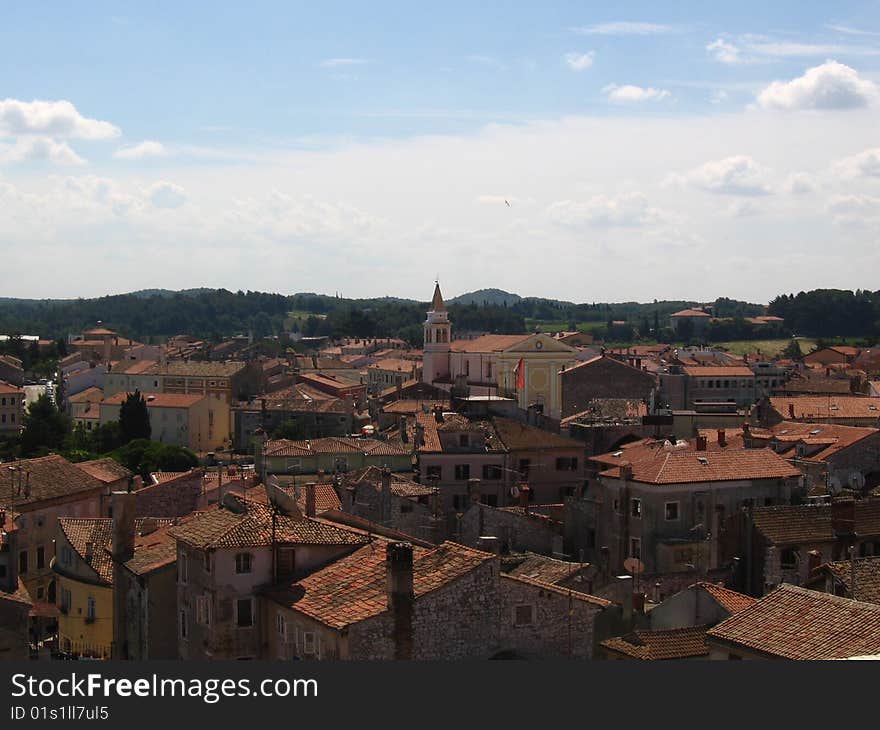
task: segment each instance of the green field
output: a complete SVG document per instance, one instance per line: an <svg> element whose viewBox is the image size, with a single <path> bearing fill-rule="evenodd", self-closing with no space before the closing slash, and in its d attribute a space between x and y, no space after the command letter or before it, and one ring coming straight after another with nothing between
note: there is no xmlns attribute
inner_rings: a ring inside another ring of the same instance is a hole
<svg viewBox="0 0 880 730"><path fill-rule="evenodd" d="M295 321L301 330L306 320L311 316L313 316L319 319L326 319L326 314L316 314L299 310L288 311L285 319L284 324L286 330L290 330Z"/></svg>
<svg viewBox="0 0 880 730"><path fill-rule="evenodd" d="M773 340L747 340L715 343L715 346L727 350L733 354L740 355L749 354L759 352L764 355L773 356L779 355L783 351L790 341L789 339L775 339ZM816 340L805 338L797 338L803 354L809 353L816 346Z"/></svg>

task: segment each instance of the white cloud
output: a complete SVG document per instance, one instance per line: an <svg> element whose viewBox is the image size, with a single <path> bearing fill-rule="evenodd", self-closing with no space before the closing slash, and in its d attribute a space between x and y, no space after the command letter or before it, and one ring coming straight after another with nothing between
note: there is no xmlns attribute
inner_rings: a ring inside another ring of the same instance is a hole
<svg viewBox="0 0 880 730"><path fill-rule="evenodd" d="M368 63L367 59L359 58L341 57L343 58L332 58L323 60L319 65L323 68L329 68L333 69L364 65Z"/></svg>
<svg viewBox="0 0 880 730"><path fill-rule="evenodd" d="M651 225L667 220L668 216L657 208L650 205L647 196L641 192L631 192L615 196L597 195L582 201L562 200L554 202L547 207L547 216L555 222L568 226L633 227Z"/></svg>
<svg viewBox="0 0 880 730"><path fill-rule="evenodd" d="M177 208L183 205L187 199L186 191L180 186L167 181L160 181L149 187L146 192L147 196L154 206L161 208Z"/></svg>
<svg viewBox="0 0 880 730"><path fill-rule="evenodd" d="M682 174L672 174L666 178L666 185L685 185L707 192L729 195L757 196L770 194L772 190L768 178L768 170L760 165L751 156L739 155L711 161Z"/></svg>
<svg viewBox="0 0 880 730"><path fill-rule="evenodd" d="M678 26L646 22L616 21L574 28L574 32L585 35L624 36L648 36L679 32Z"/></svg>
<svg viewBox="0 0 880 730"><path fill-rule="evenodd" d="M508 203L510 206L529 205L533 205L535 202L534 198L528 197L525 198L513 196L491 195L481 195L476 197L476 202L481 205L492 206L506 206Z"/></svg>
<svg viewBox="0 0 880 730"><path fill-rule="evenodd" d="M38 160L48 161L60 165L80 165L85 164L85 160L78 155L64 142L60 142L48 137L36 136L25 136L17 139L13 144L5 145L0 142L0 165Z"/></svg>
<svg viewBox="0 0 880 730"><path fill-rule="evenodd" d="M120 132L119 128L108 122L85 117L79 112L71 102L63 100L55 101L46 101L36 100L29 102L8 98L0 101L0 136L43 135L58 138L73 138L89 140L109 139L119 136Z"/></svg>
<svg viewBox="0 0 880 730"><path fill-rule="evenodd" d="M747 35L743 37L742 42L746 49L751 53L770 58L785 58L843 56L875 56L880 55L880 49L870 46L862 46L847 44L821 43L808 43L779 39L767 38L760 36Z"/></svg>
<svg viewBox="0 0 880 730"><path fill-rule="evenodd" d="M165 157L169 155L169 150L162 143L152 140L145 140L135 145L132 145L120 148L114 154L115 158L127 160L138 160L156 157Z"/></svg>
<svg viewBox="0 0 880 730"><path fill-rule="evenodd" d="M833 196L828 203L828 210L836 224L847 225L861 225L877 221L880 217L880 197L861 194L846 194Z"/></svg>
<svg viewBox="0 0 880 730"><path fill-rule="evenodd" d="M784 192L794 195L803 195L815 192L818 186L816 179L811 174L800 172L798 173L793 173L787 177L782 187Z"/></svg>
<svg viewBox="0 0 880 730"><path fill-rule="evenodd" d="M651 87L642 87L634 85L627 85L619 86L615 84L609 84L602 89L602 92L606 94L611 101L621 103L637 103L649 101L658 101L670 97L670 91Z"/></svg>
<svg viewBox="0 0 880 730"><path fill-rule="evenodd" d="M848 179L863 177L880 177L880 147L867 149L855 155L843 159L836 163L834 167L839 176Z"/></svg>
<svg viewBox="0 0 880 730"><path fill-rule="evenodd" d="M827 24L825 27L831 30L848 35L865 36L876 37L880 36L880 32L864 30L841 24Z"/></svg>
<svg viewBox="0 0 880 730"><path fill-rule="evenodd" d="M809 69L801 76L788 82L775 81L758 94L758 102L761 107L768 109L796 110L803 109L845 109L863 107L873 102L878 97L878 86L871 81L863 78L852 68L830 59L823 64Z"/></svg>
<svg viewBox="0 0 880 730"><path fill-rule="evenodd" d="M595 54L594 50L586 53L572 52L566 54L564 58L567 65L571 70L580 72L589 68L593 65Z"/></svg>
<svg viewBox="0 0 880 730"><path fill-rule="evenodd" d="M722 38L719 38L706 46L706 50L710 52L718 62L730 65L740 64L745 61L738 47Z"/></svg>
<svg viewBox="0 0 880 730"><path fill-rule="evenodd" d="M717 89L712 92L710 99L711 103L715 104L719 104L723 103L727 101L729 97L728 93L723 89Z"/></svg>

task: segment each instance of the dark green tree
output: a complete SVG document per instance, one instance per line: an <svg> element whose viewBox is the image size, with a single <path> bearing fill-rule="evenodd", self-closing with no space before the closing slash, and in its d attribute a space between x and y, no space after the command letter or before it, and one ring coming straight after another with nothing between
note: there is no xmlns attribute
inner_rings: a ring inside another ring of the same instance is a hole
<svg viewBox="0 0 880 730"><path fill-rule="evenodd" d="M798 360L802 359L803 355L799 342L795 339L791 339L782 352L783 357L794 360Z"/></svg>
<svg viewBox="0 0 880 730"><path fill-rule="evenodd" d="M119 425L124 443L137 439L149 439L151 435L151 426L146 401L138 389L133 393L129 393L121 405L119 413Z"/></svg>
<svg viewBox="0 0 880 730"><path fill-rule="evenodd" d="M272 434L272 439L278 439L301 440L305 437L305 432L301 425L294 420L286 420L277 427Z"/></svg>
<svg viewBox="0 0 880 730"><path fill-rule="evenodd" d="M21 454L25 457L29 457L60 449L71 432L71 422L69 417L58 409L45 392L34 402L29 406L28 411L24 418L24 426L21 436Z"/></svg>

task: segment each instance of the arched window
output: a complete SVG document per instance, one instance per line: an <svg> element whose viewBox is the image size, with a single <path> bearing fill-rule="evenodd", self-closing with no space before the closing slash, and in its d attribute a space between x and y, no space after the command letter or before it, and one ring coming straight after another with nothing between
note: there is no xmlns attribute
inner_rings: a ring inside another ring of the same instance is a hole
<svg viewBox="0 0 880 730"><path fill-rule="evenodd" d="M425 333L425 342L427 343L431 343L431 332L432 332L430 328L426 328Z"/></svg>

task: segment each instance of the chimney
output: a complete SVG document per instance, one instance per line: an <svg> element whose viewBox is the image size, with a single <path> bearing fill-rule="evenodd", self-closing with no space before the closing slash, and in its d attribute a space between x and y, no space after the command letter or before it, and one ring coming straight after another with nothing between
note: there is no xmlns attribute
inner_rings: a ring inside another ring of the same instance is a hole
<svg viewBox="0 0 880 730"><path fill-rule="evenodd" d="M621 591L622 601L622 619L625 630L629 630L632 626L633 622L633 579L631 575L618 576Z"/></svg>
<svg viewBox="0 0 880 730"><path fill-rule="evenodd" d="M405 416L400 416L398 421L399 425L399 429L400 437L403 443L408 443L408 437L406 425L406 420Z"/></svg>
<svg viewBox="0 0 880 730"><path fill-rule="evenodd" d="M307 517L316 517L316 483L310 482L305 485L305 512Z"/></svg>
<svg viewBox="0 0 880 730"><path fill-rule="evenodd" d="M412 623L414 603L413 570L413 549L411 543L401 542L392 542L386 546L387 595L388 607L392 611L393 618L394 660L412 660L413 648L413 640Z"/></svg>
<svg viewBox="0 0 880 730"><path fill-rule="evenodd" d="M816 550L810 550L808 553L808 575L811 576L816 569L822 564L821 555L820 551Z"/></svg>
<svg viewBox="0 0 880 730"><path fill-rule="evenodd" d="M704 435L698 435L696 438L696 451L707 451L707 437Z"/></svg>
<svg viewBox="0 0 880 730"><path fill-rule="evenodd" d="M620 479L624 481L632 480L633 476L633 469L632 464L628 463L624 463L619 466L620 475Z"/></svg>
<svg viewBox="0 0 880 730"><path fill-rule="evenodd" d="M114 561L126 562L134 556L135 528L135 494L131 492L114 491L111 497L113 519L112 524L112 553Z"/></svg>
<svg viewBox="0 0 880 730"><path fill-rule="evenodd" d="M381 510L381 515L380 519L382 524L389 527L391 526L391 470L387 467L382 467L380 478L381 484L380 502Z"/></svg>
<svg viewBox="0 0 880 730"><path fill-rule="evenodd" d="M726 437L726 433L725 429L718 429L717 434L717 438L719 446L723 448L727 446Z"/></svg>
<svg viewBox="0 0 880 730"><path fill-rule="evenodd" d="M443 406L437 403L434 407L434 413L435 421L441 424L444 420L443 411Z"/></svg>
<svg viewBox="0 0 880 730"><path fill-rule="evenodd" d="M643 592L633 592L632 597L633 611L644 614L645 603L646 599L646 594Z"/></svg>
<svg viewBox="0 0 880 730"><path fill-rule="evenodd" d="M417 449L424 445L424 427L420 422L416 422L414 430L414 445Z"/></svg>
<svg viewBox="0 0 880 730"><path fill-rule="evenodd" d="M470 478L467 483L467 494L471 503L479 503L481 496L481 480L477 478Z"/></svg>
<svg viewBox="0 0 880 730"><path fill-rule="evenodd" d="M831 508L831 526L835 539L849 539L855 535L855 500L851 499L839 499L832 501Z"/></svg>
<svg viewBox="0 0 880 730"><path fill-rule="evenodd" d="M790 420L795 418L795 408L793 403L789 403L788 406L788 412Z"/></svg>
<svg viewBox="0 0 880 730"><path fill-rule="evenodd" d="M479 536L477 542L477 548L480 550L498 555L500 554L500 539L496 536Z"/></svg>
<svg viewBox="0 0 880 730"><path fill-rule="evenodd" d="M528 514L530 506L529 500L530 494L530 488L526 485L523 484L519 486L519 506Z"/></svg>
<svg viewBox="0 0 880 730"><path fill-rule="evenodd" d="M128 612L127 592L124 588L125 581L123 564L132 558L135 552L135 520L136 494L130 491L114 491L111 496L112 514L112 542L111 549L113 564L113 579L114 583L113 600L113 619L112 623L113 639L111 647L111 659L129 659L127 638L129 621Z"/></svg>
<svg viewBox="0 0 880 730"><path fill-rule="evenodd" d="M744 445L745 448L751 448L751 440L750 425L747 421L743 423L742 430Z"/></svg>
<svg viewBox="0 0 880 730"><path fill-rule="evenodd" d="M94 542L87 542L85 546L85 558L87 562L91 563L94 556Z"/></svg>

